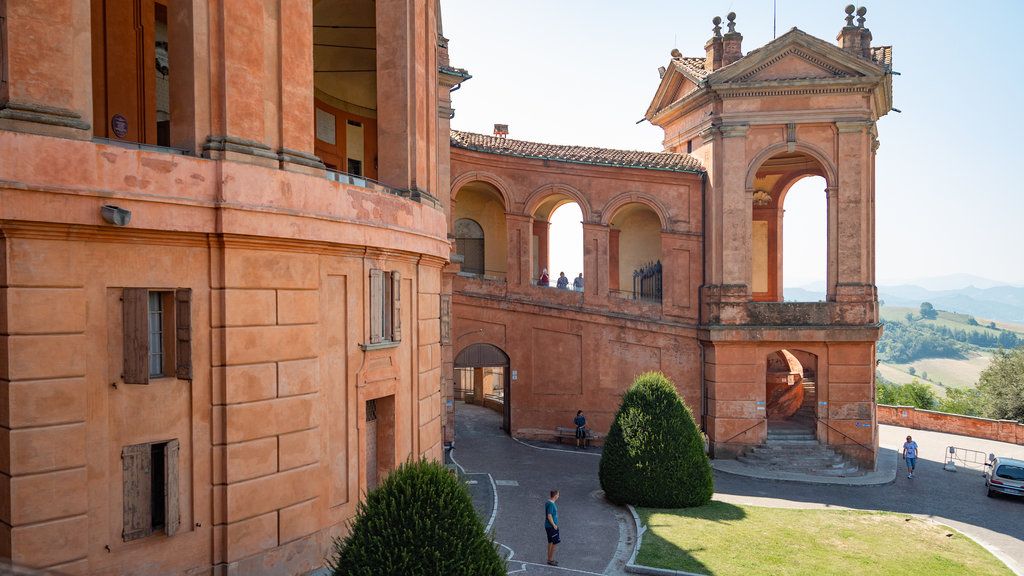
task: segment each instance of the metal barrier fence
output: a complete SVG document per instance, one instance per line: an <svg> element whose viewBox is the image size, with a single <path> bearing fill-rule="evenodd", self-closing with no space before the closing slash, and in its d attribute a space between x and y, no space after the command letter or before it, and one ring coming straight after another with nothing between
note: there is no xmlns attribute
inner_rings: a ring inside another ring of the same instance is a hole
<svg viewBox="0 0 1024 576"><path fill-rule="evenodd" d="M969 467L983 472L985 464L989 461L989 455L984 452L952 446L947 446L946 451L946 461L944 467L947 470L955 471L956 467Z"/></svg>

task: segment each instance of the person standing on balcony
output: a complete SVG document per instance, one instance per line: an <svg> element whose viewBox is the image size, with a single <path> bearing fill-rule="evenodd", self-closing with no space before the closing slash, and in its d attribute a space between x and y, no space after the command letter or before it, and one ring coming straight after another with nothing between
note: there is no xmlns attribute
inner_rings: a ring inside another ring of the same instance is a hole
<svg viewBox="0 0 1024 576"><path fill-rule="evenodd" d="M549 286L549 278L548 273L546 268L542 270L541 275L538 281L538 286Z"/></svg>
<svg viewBox="0 0 1024 576"><path fill-rule="evenodd" d="M578 277L573 280L573 286L575 291L583 291L584 286L583 273L581 272Z"/></svg>
<svg viewBox="0 0 1024 576"><path fill-rule="evenodd" d="M568 286L568 278L566 277L564 272L560 272L560 276L557 280L556 286L560 289L566 289Z"/></svg>

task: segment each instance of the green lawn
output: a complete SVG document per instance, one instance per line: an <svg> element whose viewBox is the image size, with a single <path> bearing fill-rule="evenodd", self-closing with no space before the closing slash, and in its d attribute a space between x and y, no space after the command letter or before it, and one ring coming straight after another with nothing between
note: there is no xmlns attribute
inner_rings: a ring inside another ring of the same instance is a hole
<svg viewBox="0 0 1024 576"><path fill-rule="evenodd" d="M933 385L937 395L942 396L944 387L974 387L982 371L990 365L992 355L988 352L977 352L964 359L934 358L918 359L908 364L892 363L882 363L878 365L878 372L886 379L897 384L903 384L911 382L915 377L920 381ZM915 375L910 375L909 370L911 366L915 368ZM928 378L924 379L922 374L927 374ZM942 387L938 386L938 382L942 382Z"/></svg>
<svg viewBox="0 0 1024 576"><path fill-rule="evenodd" d="M783 576L859 575L863 574L912 575L929 574L1013 575L1012 571L977 543L944 526L901 514L840 510L781 509L736 505L714 501L702 507L676 510L636 509L646 527L637 564L717 576L764 574Z"/></svg>

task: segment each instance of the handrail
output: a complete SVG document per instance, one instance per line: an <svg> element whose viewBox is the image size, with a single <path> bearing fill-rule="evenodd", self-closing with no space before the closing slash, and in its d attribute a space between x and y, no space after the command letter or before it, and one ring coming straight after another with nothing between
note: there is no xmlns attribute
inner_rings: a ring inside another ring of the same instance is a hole
<svg viewBox="0 0 1024 576"><path fill-rule="evenodd" d="M760 425L762 422L767 423L767 419L765 416L753 425L742 431L734 435L728 439L722 442L724 444L741 435Z"/></svg>
<svg viewBox="0 0 1024 576"><path fill-rule="evenodd" d="M825 420L815 417L816 422L819 422L823 424L828 428L836 432L869 452L874 453L874 450L865 446L849 436L828 424Z"/></svg>

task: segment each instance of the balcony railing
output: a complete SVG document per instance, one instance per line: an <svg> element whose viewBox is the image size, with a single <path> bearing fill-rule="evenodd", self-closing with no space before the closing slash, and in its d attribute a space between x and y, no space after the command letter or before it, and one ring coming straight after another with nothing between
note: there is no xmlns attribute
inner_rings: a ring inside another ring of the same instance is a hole
<svg viewBox="0 0 1024 576"><path fill-rule="evenodd" d="M376 191L401 197L408 197L408 193L404 194L400 190L393 188L375 180L361 176L335 170L331 169L325 169L325 177L332 181Z"/></svg>
<svg viewBox="0 0 1024 576"><path fill-rule="evenodd" d="M633 276L633 299L662 302L662 265L659 261L648 264L634 271Z"/></svg>

